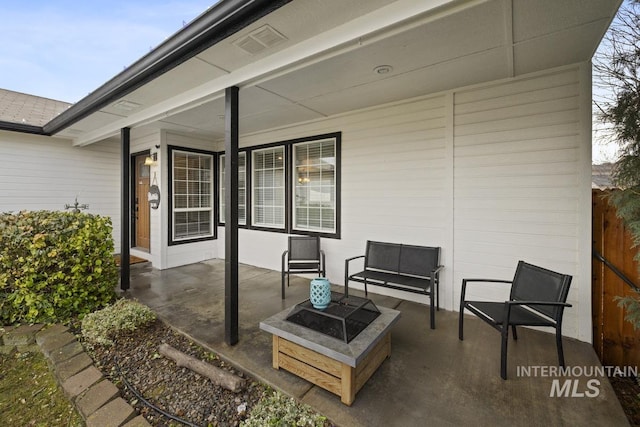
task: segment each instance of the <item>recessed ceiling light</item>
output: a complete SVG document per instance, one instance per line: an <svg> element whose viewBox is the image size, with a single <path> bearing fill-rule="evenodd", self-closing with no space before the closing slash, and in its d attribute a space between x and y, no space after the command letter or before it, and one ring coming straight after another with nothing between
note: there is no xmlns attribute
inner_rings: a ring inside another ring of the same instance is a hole
<svg viewBox="0 0 640 427"><path fill-rule="evenodd" d="M377 66L373 69L374 73L382 75L391 73L393 71L393 67L389 65L380 65L378 66Z"/></svg>

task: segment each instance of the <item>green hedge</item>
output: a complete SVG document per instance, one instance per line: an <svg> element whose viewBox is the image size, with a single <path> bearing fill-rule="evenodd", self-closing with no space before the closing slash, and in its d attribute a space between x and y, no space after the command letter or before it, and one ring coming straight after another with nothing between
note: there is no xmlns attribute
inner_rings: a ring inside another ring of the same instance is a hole
<svg viewBox="0 0 640 427"><path fill-rule="evenodd" d="M90 214L46 211L25 211L18 213L0 213L0 324L29 323L46 323L64 321L88 313L105 306L114 300L119 274L113 255L114 248L110 218Z"/></svg>

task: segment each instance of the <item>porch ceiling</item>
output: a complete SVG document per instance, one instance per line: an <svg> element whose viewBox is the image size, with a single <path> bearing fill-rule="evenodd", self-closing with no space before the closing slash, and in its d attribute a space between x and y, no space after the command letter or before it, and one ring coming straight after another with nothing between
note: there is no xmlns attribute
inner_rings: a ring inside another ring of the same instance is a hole
<svg viewBox="0 0 640 427"><path fill-rule="evenodd" d="M78 145L85 145L116 135L123 126L133 127L133 135L158 128L193 134L216 140L224 137L224 88L235 85L240 87L240 127L243 134L332 115L351 110L474 84L515 76L590 59L622 0L476 0L470 1L436 0L425 1L401 0L390 3L385 0L295 0L185 62L119 100L60 132L56 136L71 138ZM241 49L237 43L249 35L259 38L266 25L276 31L270 37L285 36L282 40L271 38L261 40L272 46L251 54ZM380 74L373 71L379 65L391 65L391 72Z"/></svg>

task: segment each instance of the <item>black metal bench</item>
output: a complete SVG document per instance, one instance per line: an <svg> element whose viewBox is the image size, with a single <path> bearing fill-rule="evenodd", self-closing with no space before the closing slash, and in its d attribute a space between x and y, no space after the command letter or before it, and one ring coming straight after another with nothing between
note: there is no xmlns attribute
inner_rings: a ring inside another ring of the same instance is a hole
<svg viewBox="0 0 640 427"><path fill-rule="evenodd" d="M367 285L372 285L427 295L430 297L430 328L435 330L435 309L439 310L439 274L443 266L439 264L440 256L440 247L430 247L371 241L367 241L366 254L346 259L345 264L345 294L348 295L348 284L350 280L365 284L365 295L368 295ZM364 257L364 270L349 275L349 262Z"/></svg>

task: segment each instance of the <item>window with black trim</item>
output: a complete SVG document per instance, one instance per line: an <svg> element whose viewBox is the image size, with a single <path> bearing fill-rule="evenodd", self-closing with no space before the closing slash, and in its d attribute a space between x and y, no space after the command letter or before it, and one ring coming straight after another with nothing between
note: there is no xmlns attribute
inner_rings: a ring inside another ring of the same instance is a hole
<svg viewBox="0 0 640 427"><path fill-rule="evenodd" d="M319 235L330 238L340 238L340 197L341 133L337 132L247 148L239 154L239 224L247 228L287 233ZM225 155L221 153L220 158L219 190L220 222L225 223L225 188L224 183Z"/></svg>
<svg viewBox="0 0 640 427"><path fill-rule="evenodd" d="M246 189L247 185L246 168L246 152L238 152L238 225L246 225L246 206L247 198ZM224 176L225 172L225 155L221 154L219 157L220 168L219 179L220 184L219 199L219 204L220 208L219 213L219 219L220 223L225 223L225 180Z"/></svg>
<svg viewBox="0 0 640 427"><path fill-rule="evenodd" d="M170 194L169 199L170 224L169 231L169 244L187 243L200 240L214 239L216 231L214 224L214 190L215 186L214 177L214 153L170 146L169 153Z"/></svg>
<svg viewBox="0 0 640 427"><path fill-rule="evenodd" d="M286 194L285 167L285 146L279 146L252 150L252 225L259 227L285 229L285 212L286 208L285 199Z"/></svg>
<svg viewBox="0 0 640 427"><path fill-rule="evenodd" d="M307 231L325 233L336 233L336 227L336 142L336 138L324 139L292 144L293 154L293 166L294 172L292 176L293 184L293 217L292 230L297 231Z"/></svg>

